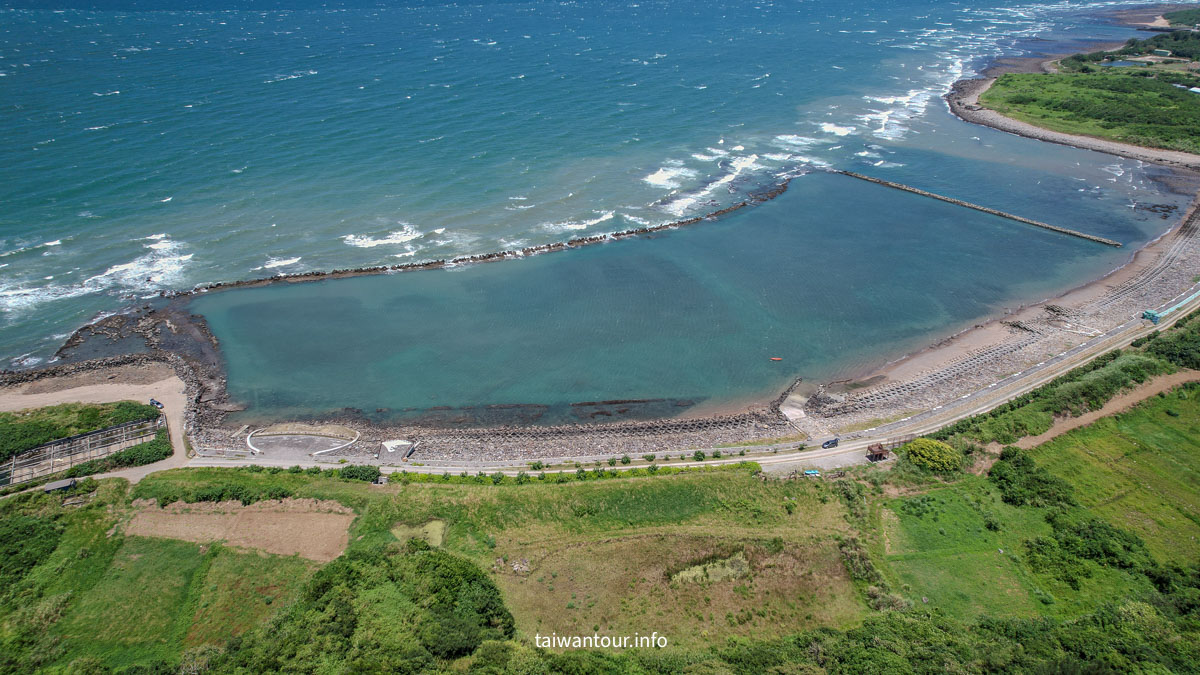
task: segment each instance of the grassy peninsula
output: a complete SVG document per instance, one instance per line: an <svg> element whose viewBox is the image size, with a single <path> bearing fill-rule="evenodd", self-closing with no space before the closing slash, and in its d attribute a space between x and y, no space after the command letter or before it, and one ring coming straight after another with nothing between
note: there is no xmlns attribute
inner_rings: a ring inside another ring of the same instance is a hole
<svg viewBox="0 0 1200 675"><path fill-rule="evenodd" d="M1074 55L1060 61L1060 72L1051 74L1004 74L979 97L980 104L1009 117L1057 132L1089 136L1150 147L1200 153L1200 95L1188 89L1200 86L1197 62L1200 57L1200 32L1177 31L1142 40L1132 40L1119 50ZM1117 62L1133 65L1102 65Z"/></svg>

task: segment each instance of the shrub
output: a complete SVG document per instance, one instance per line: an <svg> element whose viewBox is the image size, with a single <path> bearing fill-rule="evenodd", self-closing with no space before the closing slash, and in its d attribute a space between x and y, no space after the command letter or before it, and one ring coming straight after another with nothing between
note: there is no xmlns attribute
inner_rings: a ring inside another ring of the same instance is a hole
<svg viewBox="0 0 1200 675"><path fill-rule="evenodd" d="M26 573L56 549L62 533L62 527L49 519L17 514L0 519L0 597L6 594Z"/></svg>
<svg viewBox="0 0 1200 675"><path fill-rule="evenodd" d="M1031 457L1016 447L1009 446L1002 451L1000 460L995 463L989 473L989 478L998 488L1004 502L1017 506L1053 507L1074 505L1073 488L1069 483L1051 474L1045 469L1036 465Z"/></svg>
<svg viewBox="0 0 1200 675"><path fill-rule="evenodd" d="M172 449L166 428L159 430L154 439L114 453L106 457L88 461L71 467L62 474L66 477L78 477L101 473L122 467L141 466L163 460L171 456Z"/></svg>
<svg viewBox="0 0 1200 675"><path fill-rule="evenodd" d="M696 450L692 457L694 461L704 461L706 457L705 453L700 450Z"/></svg>
<svg viewBox="0 0 1200 675"><path fill-rule="evenodd" d="M1160 357L1173 364L1183 367L1193 369L1200 368L1200 330L1195 326L1186 326L1182 328L1177 327L1165 334L1161 334L1146 347L1146 352Z"/></svg>
<svg viewBox="0 0 1200 675"><path fill-rule="evenodd" d="M959 452L949 445L940 441L927 438L917 438L904 446L905 455L912 464L932 471L945 472L957 470L961 467L962 456Z"/></svg>
<svg viewBox="0 0 1200 675"><path fill-rule="evenodd" d="M376 466L372 465L350 465L339 470L340 477L352 480L357 480L367 482L372 482L379 478L381 474L380 469Z"/></svg>
<svg viewBox="0 0 1200 675"><path fill-rule="evenodd" d="M631 459L628 454L621 456L620 461L622 465L627 465L631 463Z"/></svg>

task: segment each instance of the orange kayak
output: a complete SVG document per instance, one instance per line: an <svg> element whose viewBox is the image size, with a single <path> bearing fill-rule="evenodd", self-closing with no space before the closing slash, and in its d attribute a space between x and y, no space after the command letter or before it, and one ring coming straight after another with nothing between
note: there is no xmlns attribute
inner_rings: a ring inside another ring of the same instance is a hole
<svg viewBox="0 0 1200 675"><path fill-rule="evenodd" d="M770 360L775 361L780 361L783 359L780 357L770 357Z"/></svg>

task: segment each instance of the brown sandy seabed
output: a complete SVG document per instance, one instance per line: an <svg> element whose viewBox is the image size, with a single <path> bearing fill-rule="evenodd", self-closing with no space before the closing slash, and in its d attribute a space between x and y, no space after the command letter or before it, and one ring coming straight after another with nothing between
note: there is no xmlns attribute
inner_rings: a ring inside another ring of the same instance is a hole
<svg viewBox="0 0 1200 675"><path fill-rule="evenodd" d="M589 426L566 433L529 429L455 431L367 426L360 441L342 453L362 457L375 453L380 440L403 437L422 440L419 460L491 460L604 456L706 447L739 441L803 434L815 438L872 426L947 404L1087 340L1189 288L1200 268L1200 193L1175 228L1136 252L1128 264L1096 280L1051 299L1009 312L847 382L821 386L811 396L792 394L777 400L774 409L759 408L748 415L703 418L674 424L646 423ZM153 360L168 361L172 367L147 363L111 368L99 362L56 383L41 380L0 387L0 409L17 409L67 400L115 400L116 396L140 400L156 393L182 405L186 381L186 411L170 420L177 451L172 464L183 463L181 436L185 422L190 436L202 450L244 449L245 430L222 427L223 378L211 372L211 364L164 354ZM964 119L1017 134L1167 165L1176 170L1175 182L1195 190L1200 183L1200 156L1052 133L978 108L976 98L1000 73L1053 71L1053 58L1001 58L984 72L984 79L959 81L946 98L953 112ZM1170 5L1118 12L1116 16L1128 24L1151 25ZM788 412L788 420L778 413L778 403Z"/></svg>

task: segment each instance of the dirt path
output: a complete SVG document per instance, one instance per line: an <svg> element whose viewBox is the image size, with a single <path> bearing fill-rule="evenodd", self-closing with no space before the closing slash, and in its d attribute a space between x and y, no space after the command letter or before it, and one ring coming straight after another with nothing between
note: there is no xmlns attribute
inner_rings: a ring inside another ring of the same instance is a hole
<svg viewBox="0 0 1200 675"><path fill-rule="evenodd" d="M87 372L8 387L0 388L0 411L13 411L71 402L104 403L126 400L146 402L152 397L163 403L174 453L170 458L150 465L135 467L101 475L95 477L123 477L135 483L151 472L183 466L188 462L184 440L184 414L186 406L185 384L166 365L152 364L148 365L125 366L100 372Z"/></svg>
<svg viewBox="0 0 1200 675"><path fill-rule="evenodd" d="M1050 429L1044 433L1036 436L1027 436L1017 441L1015 445L1023 449L1030 449L1077 428L1089 425L1101 418L1121 412L1146 399L1189 382L1200 381L1200 371L1186 369L1176 373L1155 377L1135 388L1113 398L1101 408L1077 417L1063 418L1056 418Z"/></svg>

